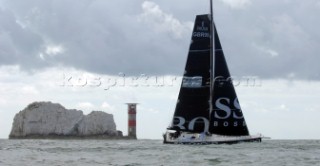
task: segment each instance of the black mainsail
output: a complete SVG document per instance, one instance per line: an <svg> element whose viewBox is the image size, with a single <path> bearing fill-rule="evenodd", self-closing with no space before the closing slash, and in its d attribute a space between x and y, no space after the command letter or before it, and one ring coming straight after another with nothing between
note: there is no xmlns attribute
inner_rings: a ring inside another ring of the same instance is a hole
<svg viewBox="0 0 320 166"><path fill-rule="evenodd" d="M233 136L239 136L250 135L247 127L245 121L234 87L232 80L227 64L216 28L214 28L215 45L214 64L214 77L213 94L212 98L213 98L212 104L213 108L211 115L210 128L210 133Z"/></svg>

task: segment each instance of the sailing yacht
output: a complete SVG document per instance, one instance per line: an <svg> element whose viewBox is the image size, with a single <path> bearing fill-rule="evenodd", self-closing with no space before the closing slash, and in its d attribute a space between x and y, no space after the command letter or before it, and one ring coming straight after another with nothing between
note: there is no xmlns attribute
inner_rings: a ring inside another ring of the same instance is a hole
<svg viewBox="0 0 320 166"><path fill-rule="evenodd" d="M258 134L256 135L250 135L246 122L237 97L229 70L226 61L216 28L213 19L212 4L212 0L210 2L210 14L201 15L197 15L195 21L190 44L189 51L178 98L171 125L167 129L163 135L164 143L173 144L214 144L227 143L250 142L261 142L262 136Z"/></svg>

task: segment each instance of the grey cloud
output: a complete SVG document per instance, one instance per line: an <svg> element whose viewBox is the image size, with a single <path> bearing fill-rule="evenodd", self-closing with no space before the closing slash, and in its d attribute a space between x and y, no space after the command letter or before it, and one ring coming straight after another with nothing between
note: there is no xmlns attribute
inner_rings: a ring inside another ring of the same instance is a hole
<svg viewBox="0 0 320 166"><path fill-rule="evenodd" d="M316 21L317 17L320 13L319 6L316 6L317 1L313 0L307 2L297 1L266 1L258 0L253 2L246 9L229 11L222 8L217 8L216 15L217 24L227 57L229 60L231 71L235 71L234 73L242 75L247 74L257 75L266 78L283 78L295 76L298 79L320 79L318 72L320 68L318 64L319 59L318 52L318 47L320 40L318 31L320 24Z"/></svg>
<svg viewBox="0 0 320 166"><path fill-rule="evenodd" d="M196 14L208 13L208 0L193 1L189 0L165 0L157 2L138 0L120 0L114 1L92 0L81 0L77 1L65 0L48 1L32 0L0 0L3 8L0 8L0 64L19 64L22 68L27 70L60 65L67 66L98 73L115 74L122 72L128 74L181 74L184 66L191 35L191 26ZM295 0L289 1L278 1L274 0L268 1L259 0L255 1L243 1L247 4L239 3L240 7L234 7L237 3L231 7L222 1L216 1L214 5L216 22L222 43L232 74L237 75L254 75L264 78L294 77L300 79L320 79L319 71L320 71L318 51L320 36L319 25L317 18L320 14L320 6L317 0L311 0L307 2ZM50 46L60 46L64 51L58 51L54 54L47 53Z"/></svg>
<svg viewBox="0 0 320 166"><path fill-rule="evenodd" d="M28 55L34 55L38 48L41 44L41 39L35 34L27 29L23 28L17 23L13 14L9 10L0 9L0 57L1 59L0 64L18 64L23 63L26 65L37 63L34 61L26 61L28 58L33 59Z"/></svg>
<svg viewBox="0 0 320 166"><path fill-rule="evenodd" d="M43 43L31 41L28 42L37 48L37 52L27 52L21 48L23 46L16 47L16 50L24 52L28 55L29 60L40 60L39 55L43 53L48 44L61 46L65 51L58 56L46 56L41 65L36 63L32 66L20 63L15 58L13 61L28 69L42 67L45 63L47 66L58 65L70 66L99 73L117 74L119 71L128 74L142 73L151 74L176 73L182 70L182 64L179 68L167 62L173 57L183 58L186 51L181 49L181 42L188 43L188 37L180 37L176 38L172 37L172 32L164 31L157 31L155 26L146 21L139 20L139 17L143 14L142 1L112 1L114 2L85 0L79 1L66 1L62 0L52 1L33 1L29 0L21 2L13 0L7 1L7 8L11 10L16 16L11 19L15 26L19 26L15 20L19 20L20 24L24 26L32 32L39 36ZM171 59L174 65L178 62L176 58ZM18 59L26 59L23 57L18 57Z"/></svg>

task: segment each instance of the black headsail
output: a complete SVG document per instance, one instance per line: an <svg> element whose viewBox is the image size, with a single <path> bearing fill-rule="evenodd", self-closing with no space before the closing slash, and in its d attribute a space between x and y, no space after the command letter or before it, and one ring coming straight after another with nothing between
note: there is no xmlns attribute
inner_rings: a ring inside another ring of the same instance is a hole
<svg viewBox="0 0 320 166"><path fill-rule="evenodd" d="M216 28L214 28L215 53L214 56L215 61L214 62L214 74L213 99L212 104L213 108L211 116L210 129L209 128L210 133L233 136L238 136L249 135L249 132L237 97L227 65L222 48L218 35Z"/></svg>
<svg viewBox="0 0 320 166"><path fill-rule="evenodd" d="M198 15L196 18L191 41L183 78L173 119L172 124L169 129L185 131L195 132L199 132L208 131L209 125L209 109L210 87L210 26L209 15Z"/></svg>

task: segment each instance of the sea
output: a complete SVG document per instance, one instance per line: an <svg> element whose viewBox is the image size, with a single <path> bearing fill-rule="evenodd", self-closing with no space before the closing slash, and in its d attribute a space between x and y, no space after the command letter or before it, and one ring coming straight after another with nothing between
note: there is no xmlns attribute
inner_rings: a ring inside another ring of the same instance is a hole
<svg viewBox="0 0 320 166"><path fill-rule="evenodd" d="M49 140L45 139L23 140L18 140L0 139L0 166L41 166L45 165L56 166L103 166L107 165L114 166L187 166L208 166L212 165L221 166L310 166L320 166L320 140L264 140L260 143L242 143L230 145L223 144L219 145L173 145L163 144L161 140Z"/></svg>

